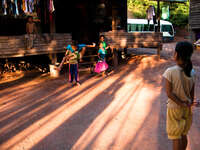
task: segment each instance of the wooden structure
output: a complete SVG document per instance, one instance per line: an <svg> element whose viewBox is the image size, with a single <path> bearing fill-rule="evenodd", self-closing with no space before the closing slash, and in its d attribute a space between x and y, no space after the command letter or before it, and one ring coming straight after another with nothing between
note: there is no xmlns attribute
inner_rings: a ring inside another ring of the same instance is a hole
<svg viewBox="0 0 200 150"><path fill-rule="evenodd" d="M24 45L24 40L26 21L26 17L22 19L22 15L17 17L0 15L1 30L0 33L0 58L18 57L22 57L30 55L37 55L53 53L58 53L63 52L63 47L69 43L68 39L71 39L75 40L81 43L91 44L93 42L98 42L99 36L99 32L122 29L126 30L127 26L127 0L80 0L74 1L58 0L54 1L55 9L54 13L49 15L48 4L48 0L42 0L38 6L40 10L40 15L38 15L41 21L36 24L41 29L40 34L45 36L47 35L42 33L53 35L50 42L45 42L44 38L39 37L35 42L35 48L29 50L25 50ZM17 26L17 29L13 28L13 26ZM69 34L65 33L70 33L70 38L69 38Z"/></svg>
<svg viewBox="0 0 200 150"><path fill-rule="evenodd" d="M162 33L158 32L151 33L147 33L135 32L129 33L125 31L121 30L122 31L115 31L105 32L101 34L104 35L107 41L111 48L115 58L114 59L114 65L117 66L118 62L117 58L118 58L117 54L117 50L119 49L134 48L157 48L157 54L159 59L160 57L160 52L162 49Z"/></svg>
<svg viewBox="0 0 200 150"><path fill-rule="evenodd" d="M112 30L116 30L121 29L126 30L127 26L127 0L78 0L74 1L64 0L56 0L55 2L56 12L55 10L56 16L56 32L61 33L72 33L72 37L74 41L75 40L80 41L80 43L97 42L99 38L99 32L104 32Z"/></svg>
<svg viewBox="0 0 200 150"><path fill-rule="evenodd" d="M200 1L198 0L190 0L190 8L189 23L190 27L192 36L192 41L196 41L196 40L200 39L200 8L199 10L200 6Z"/></svg>
<svg viewBox="0 0 200 150"><path fill-rule="evenodd" d="M0 36L0 58L22 57L26 56L35 55L50 54L61 53L65 51L63 47L67 44L71 44L72 40L71 34L59 34L53 33L55 34L43 34L37 37L34 42L34 48L33 48L29 50L25 49L25 39L24 35L18 36Z"/></svg>

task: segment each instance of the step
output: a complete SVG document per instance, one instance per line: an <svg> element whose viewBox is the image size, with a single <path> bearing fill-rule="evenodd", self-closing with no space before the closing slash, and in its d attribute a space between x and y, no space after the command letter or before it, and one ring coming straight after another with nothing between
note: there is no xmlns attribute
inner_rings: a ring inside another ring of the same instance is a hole
<svg viewBox="0 0 200 150"><path fill-rule="evenodd" d="M95 61L91 61L89 62L80 62L79 65L86 65L95 64L97 62Z"/></svg>
<svg viewBox="0 0 200 150"><path fill-rule="evenodd" d="M81 72L91 71L90 67L85 67L87 68L79 68L78 71Z"/></svg>
<svg viewBox="0 0 200 150"><path fill-rule="evenodd" d="M85 56L84 54L83 58L89 58L98 57L98 55L91 55Z"/></svg>

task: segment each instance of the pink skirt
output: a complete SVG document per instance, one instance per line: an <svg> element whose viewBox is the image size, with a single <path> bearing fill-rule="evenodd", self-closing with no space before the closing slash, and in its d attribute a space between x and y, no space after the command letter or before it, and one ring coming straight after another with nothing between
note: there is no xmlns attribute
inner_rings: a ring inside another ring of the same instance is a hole
<svg viewBox="0 0 200 150"><path fill-rule="evenodd" d="M98 62L95 67L94 71L97 73L103 72L104 71L108 69L108 64L104 61L100 61L102 62Z"/></svg>

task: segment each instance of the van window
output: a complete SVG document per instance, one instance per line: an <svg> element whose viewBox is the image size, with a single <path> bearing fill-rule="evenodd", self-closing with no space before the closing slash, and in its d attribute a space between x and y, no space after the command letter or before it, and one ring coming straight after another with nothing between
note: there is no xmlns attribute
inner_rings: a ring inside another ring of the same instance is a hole
<svg viewBox="0 0 200 150"><path fill-rule="evenodd" d="M154 25L150 24L150 26L149 26L146 24L128 24L128 32L135 32L135 31L139 32L146 31L154 31Z"/></svg>
<svg viewBox="0 0 200 150"><path fill-rule="evenodd" d="M154 31L154 25L150 24L151 25L145 24L144 27L144 31Z"/></svg>
<svg viewBox="0 0 200 150"><path fill-rule="evenodd" d="M142 30L143 32L144 24L138 24L137 27L137 31L141 32Z"/></svg>
<svg viewBox="0 0 200 150"><path fill-rule="evenodd" d="M128 24L128 30L129 32L134 31L136 31L136 25L134 24Z"/></svg>
<svg viewBox="0 0 200 150"><path fill-rule="evenodd" d="M163 32L167 32L171 34L172 36L173 34L173 30L171 25L162 25L161 31Z"/></svg>

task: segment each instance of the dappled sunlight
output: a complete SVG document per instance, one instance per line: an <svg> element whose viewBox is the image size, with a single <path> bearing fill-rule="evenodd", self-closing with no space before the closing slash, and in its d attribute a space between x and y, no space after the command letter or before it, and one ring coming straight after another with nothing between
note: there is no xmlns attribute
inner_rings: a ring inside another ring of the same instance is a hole
<svg viewBox="0 0 200 150"><path fill-rule="evenodd" d="M18 128L26 124L32 124L30 123L32 122L28 123L29 119L32 119L45 113L42 112L51 105L55 105L54 106L58 103L59 103L64 99L65 100L67 96L71 96L69 95L73 93L75 98L78 94L77 91L72 88L68 90L66 90L66 85L61 86L57 88L53 87L54 88L49 88L48 84L38 88L38 87L28 89L26 92L30 94L26 95L26 94L19 96L21 97L16 98L16 102L9 108L7 105L6 110L2 111L0 120L1 122L1 133L5 135L8 132L10 132L9 128ZM91 82L93 80L89 81L88 80L89 85L95 81ZM24 89L19 91L24 93ZM85 92L80 96L82 96L87 92ZM40 91L44 91L41 94ZM59 95L61 95L62 99L61 99ZM72 97L68 100L70 100L74 97ZM36 95L33 97L31 96Z"/></svg>
<svg viewBox="0 0 200 150"><path fill-rule="evenodd" d="M152 102L159 94L159 93L152 95L154 89L148 88L148 85L145 85L141 79L136 81L134 84L128 83L121 87L117 92L114 99L110 105L96 118L90 126L79 139L72 149L75 150L83 150L88 148L93 149L101 148L101 150L106 150L115 147L120 149L124 149L127 145L134 137L143 125L145 119L149 117L149 113L152 108ZM158 120L158 118L154 125L154 128L156 128ZM136 120L136 118L140 118L140 120Z"/></svg>
<svg viewBox="0 0 200 150"><path fill-rule="evenodd" d="M188 135L189 139L189 144L188 148L189 146L188 150L195 150L196 147L199 147L199 143L200 131L200 121L199 117L196 116L199 116L200 112L200 109L198 108L193 108L193 123L189 132L189 137Z"/></svg>
<svg viewBox="0 0 200 150"><path fill-rule="evenodd" d="M119 67L115 73L105 78L95 76L88 79L80 86L69 87L63 79L48 80L32 81L19 86L19 88L13 87L7 89L15 94L4 95L3 101L9 102L6 106L0 104L0 112L2 119L0 116L0 134L2 135L0 149L19 150L24 149L37 150L41 149L56 150L61 149L84 150L95 150L99 149L104 150L112 149L121 150L132 150L139 149L142 144L142 149L148 150L151 145L151 149L162 149L162 142L166 148L169 144L165 130L165 120L166 104L164 92L162 88L162 73L170 64L165 60L157 61L156 57L152 56L146 56L139 58L139 63L130 62L130 64ZM190 134L199 137L199 127L196 123ZM190 150L193 149L192 145L197 138L190 137ZM24 91L31 95L23 94ZM59 148L58 144L63 146Z"/></svg>
<svg viewBox="0 0 200 150"><path fill-rule="evenodd" d="M143 149L148 150L149 148L153 150L159 150L163 149L164 146L166 150L165 143L166 145L167 136L164 134L164 138L162 133L165 133L166 133L165 128L165 120L163 114L165 114L166 109L163 109L163 105L161 103L161 96L160 98L161 89L152 88L152 85L149 86L142 89L147 95L140 94L141 101L137 101L141 103L137 107L133 108L137 110L134 111L133 109L133 113L136 119L135 119L133 123L137 128L132 128L132 134L129 140L129 141L126 142L126 146L121 149L128 149L133 150L137 149L141 147ZM162 147L162 144L160 146L160 142L162 143L163 141L163 137L165 142ZM142 120L139 119L141 118Z"/></svg>
<svg viewBox="0 0 200 150"><path fill-rule="evenodd" d="M19 90L23 90L21 89L25 90L22 92L26 92L30 90L31 89L36 88L42 86L39 84L43 84L41 83L46 82L41 80L37 78L35 79L32 80L32 81L21 84L10 88L6 88L6 89L0 91L0 100L3 99L8 99L8 97L13 96L19 95L17 94L21 91Z"/></svg>
<svg viewBox="0 0 200 150"><path fill-rule="evenodd" d="M7 120L11 118L13 116L15 116L15 119L17 114L18 118L9 123L5 123L7 124L2 128L1 129L0 133L3 133L9 131L8 129L15 127L16 127L20 126L24 124L29 120L26 119L32 117L37 114L37 112L41 111L42 110L49 105L49 101L48 103L43 103L41 102L44 101L55 94L56 93L64 89L66 87L61 87L54 91L54 92L42 97L43 98L39 99L33 103L29 104L28 104L20 109L18 109L15 111L10 113L6 116L1 118L0 120L1 122L5 122L5 120ZM35 108L34 105L40 104L38 103L42 103ZM22 115L21 114L22 112L26 113ZM27 98L23 99L26 100L26 99ZM39 90L41 89L36 89ZM31 108L33 109L30 109Z"/></svg>
<svg viewBox="0 0 200 150"><path fill-rule="evenodd" d="M5 117L4 113L1 112L5 112L15 106L21 106L18 104L23 102L21 101L25 101L23 100L29 97L29 96L33 94L37 91L41 89L41 86L40 88L38 87L32 86L34 87L29 87L21 90L19 91L13 92L13 94L5 97L3 98L2 99L6 99L6 101L2 101L3 105L0 110L1 115L4 115L0 118L3 119L2 117ZM19 102L19 98L21 99ZM1 98L0 100L1 101Z"/></svg>
<svg viewBox="0 0 200 150"><path fill-rule="evenodd" d="M4 119L9 117L28 108L32 106L39 101L36 100L40 100L40 98L47 95L47 97L51 95L52 95L51 92L55 93L54 90L54 88L49 87L51 88L46 89L49 86L47 85L41 86L41 85L34 81L31 82L20 86L18 88L11 92L13 93L5 96L6 97L0 98L1 103L4 105L0 106L0 120L4 120ZM45 89L47 90L41 94L38 93L44 89ZM33 101L32 103L32 99L35 99L34 103ZM55 91L59 91L57 90L59 89L55 90ZM34 96L34 97L31 96L35 95ZM48 84L50 83L45 83ZM30 102L31 100L31 104ZM36 93L38 94L35 94Z"/></svg>
<svg viewBox="0 0 200 150"><path fill-rule="evenodd" d="M76 94L76 92L75 91L73 99L68 99L71 101L68 101L55 110L45 116L39 120L34 122L29 126L22 131L11 138L2 144L1 147L3 149L15 149L15 150L22 145L27 145L23 148L28 149L29 149L39 142L51 133L57 128L64 122L89 103L100 93L101 93L112 84L115 80L105 80L104 82L99 84L103 84L103 86L96 86L89 88L81 93L82 94ZM44 104L30 112L31 113L33 114L38 111L44 107L48 104ZM54 97L55 106L56 105L56 101L59 101L62 97L66 96L61 94L63 96ZM33 143L25 144L27 139L31 140L29 141L34 141ZM26 119L29 114L25 115L24 119L25 117ZM94 90L97 92L92 92Z"/></svg>
<svg viewBox="0 0 200 150"><path fill-rule="evenodd" d="M199 128L194 126L193 124L192 127L190 131L189 132L189 136L188 141L189 141L188 145L188 149L186 150L193 150L194 148L199 146L199 139L200 135Z"/></svg>
<svg viewBox="0 0 200 150"><path fill-rule="evenodd" d="M1 73L0 84L0 85L3 84L7 83L10 82L8 83L19 80L23 78L25 74L24 73L20 71L17 71L13 73L5 73L2 75ZM14 77L12 77L13 74Z"/></svg>
<svg viewBox="0 0 200 150"><path fill-rule="evenodd" d="M170 64L170 63L163 59L162 59L158 61L156 56L152 56L150 57L146 56L140 57L136 56L136 59L139 59L139 62L136 61L138 60L131 60L129 61L129 65L131 65L135 63L138 64L135 69L131 71L130 76L127 76L125 80L130 82L136 79L141 78L146 82L149 83L149 87L151 85L154 87L160 85L162 81L162 75L164 71Z"/></svg>

